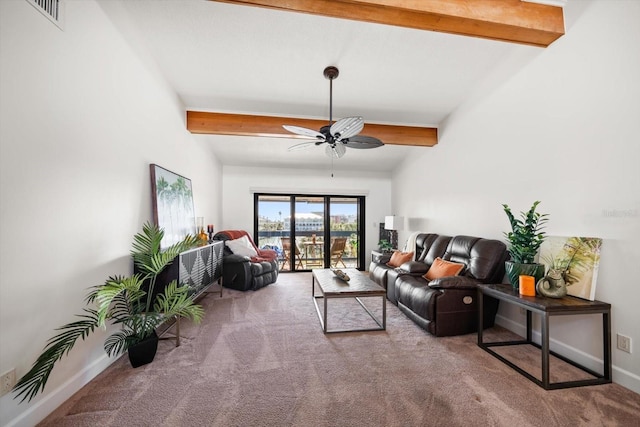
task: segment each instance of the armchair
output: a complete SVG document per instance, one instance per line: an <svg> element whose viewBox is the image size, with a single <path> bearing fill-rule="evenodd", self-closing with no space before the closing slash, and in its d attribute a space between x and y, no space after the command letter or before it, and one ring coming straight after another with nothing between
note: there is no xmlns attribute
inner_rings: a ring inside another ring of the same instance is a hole
<svg viewBox="0 0 640 427"><path fill-rule="evenodd" d="M225 230L217 233L213 236L213 240L218 240L225 241L225 245L223 257L223 286L229 288L242 291L252 290L256 290L275 282L277 281L278 271L277 252L270 249L261 249L256 246L251 237L246 231L240 230ZM241 239L246 236L253 251L249 250L253 255L248 256L240 253L234 253L229 246L235 246L229 242Z"/></svg>

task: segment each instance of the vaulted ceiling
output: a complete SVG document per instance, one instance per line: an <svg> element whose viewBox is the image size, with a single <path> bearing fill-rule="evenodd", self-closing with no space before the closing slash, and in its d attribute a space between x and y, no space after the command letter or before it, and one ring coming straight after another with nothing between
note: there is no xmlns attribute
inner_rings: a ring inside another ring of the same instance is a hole
<svg viewBox="0 0 640 427"><path fill-rule="evenodd" d="M517 0L404 0L295 0L211 1L193 0L171 1L122 1L122 14L110 14L113 19L135 31L139 46L154 63L190 112L186 124L196 137L206 140L223 164L280 167L328 168L330 160L318 146L290 153L286 148L300 141L282 129L280 124L291 124L318 129L317 125L329 121L329 82L323 76L324 67L332 64L340 69L340 75L333 83L333 117L363 116L366 124L362 134L375 136L388 143L384 147L368 150L348 150L344 157L334 162L334 169L390 171L414 151L437 149L437 129L446 117L480 88L501 83L493 72L515 54L534 55L564 33L562 8ZM413 143L436 148L413 147Z"/></svg>

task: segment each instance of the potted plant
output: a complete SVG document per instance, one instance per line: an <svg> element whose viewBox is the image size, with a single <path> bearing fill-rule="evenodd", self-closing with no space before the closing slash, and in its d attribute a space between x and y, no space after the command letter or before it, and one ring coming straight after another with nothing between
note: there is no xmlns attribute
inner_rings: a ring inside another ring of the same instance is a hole
<svg viewBox="0 0 640 427"><path fill-rule="evenodd" d="M22 400L30 400L44 388L55 363L71 350L79 337L83 339L99 327L105 327L106 321L121 325L122 329L112 334L105 340L104 349L109 356L116 356L127 351L133 367L152 361L157 347L158 338L155 329L166 321L178 316L188 318L197 323L201 320L204 313L202 307L194 303L192 296L188 296L188 286L180 285L175 280L168 284L164 290L153 293L157 277L179 254L197 245L197 237L190 235L164 250L160 250L160 245L165 232L157 226L146 222L141 233L135 234L131 253L137 272L129 277L119 276L109 277L104 284L92 287L85 301L96 308L86 308L84 314L76 316L81 319L56 329L61 332L51 338L29 372L18 381L13 390L17 392L16 398L22 395ZM149 355L138 355L140 351L150 351Z"/></svg>
<svg viewBox="0 0 640 427"><path fill-rule="evenodd" d="M378 244L381 252L386 253L391 251L393 247L389 241L385 239L381 239Z"/></svg>
<svg viewBox="0 0 640 427"><path fill-rule="evenodd" d="M509 243L508 251L511 256L511 260L505 263L506 272L512 286L517 287L519 284L519 275L525 275L534 276L536 283L544 276L545 268L543 264L535 263L535 257L540 246L544 240L545 234L542 230L548 219L548 214L541 214L535 211L541 201L535 201L528 212L521 212L520 218L515 218L511 210L507 204L502 205L511 225L511 231L503 233Z"/></svg>

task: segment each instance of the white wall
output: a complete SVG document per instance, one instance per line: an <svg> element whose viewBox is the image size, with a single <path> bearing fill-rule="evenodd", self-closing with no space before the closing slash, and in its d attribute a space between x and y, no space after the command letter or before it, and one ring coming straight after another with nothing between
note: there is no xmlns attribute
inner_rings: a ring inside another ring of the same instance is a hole
<svg viewBox="0 0 640 427"><path fill-rule="evenodd" d="M551 235L600 237L604 239L595 299L612 303L614 381L640 392L640 312L637 307L640 291L634 268L640 259L640 109L640 56L637 51L640 40L640 1L618 1L569 2L565 10L567 21L573 23L566 34L547 49L529 54L527 65L510 78L505 78L495 90L461 108L449 118L442 129L440 143L419 157L408 159L393 177L392 191L394 211L409 218L420 218L428 231L445 234L467 234L499 239L510 226L500 204L507 203L517 212L527 210L535 200L542 200L538 211L551 214L546 232ZM555 347L578 357L592 367L601 358L601 316L572 316L552 319L551 332ZM499 314L504 325L521 330L525 317L503 305ZM628 354L616 349L615 332L632 337L634 353ZM426 167L425 182L415 181L415 169ZM497 76L506 74L497 68Z"/></svg>
<svg viewBox="0 0 640 427"><path fill-rule="evenodd" d="M155 163L192 179L196 213L208 222L220 223L221 167L206 146L195 141L185 129L183 108L149 64L142 63L140 57L110 22L103 9L91 0L66 2L66 22L64 31L60 31L24 0L2 0L0 4L0 210L0 374L15 367L18 378L27 372L57 327L75 320L73 313L81 314L88 287L103 283L109 275L129 274L131 239L144 222L152 219L149 163ZM44 392L31 402L18 405L11 394L0 398L0 425L33 425L110 363L102 347L105 333L101 331L78 343L68 357L64 357L55 367Z"/></svg>
<svg viewBox="0 0 640 427"><path fill-rule="evenodd" d="M357 172L335 172L332 178L329 171L307 170L294 170L229 166L223 166L223 216L222 227L216 230L231 229L243 229L253 234L254 215L253 196L252 191L281 193L351 195L366 195L366 206L365 213L367 220L365 231L366 235L365 248L366 259L363 266L368 268L370 251L378 246L378 223L384 220L384 216L390 214L391 194L391 178L385 174Z"/></svg>

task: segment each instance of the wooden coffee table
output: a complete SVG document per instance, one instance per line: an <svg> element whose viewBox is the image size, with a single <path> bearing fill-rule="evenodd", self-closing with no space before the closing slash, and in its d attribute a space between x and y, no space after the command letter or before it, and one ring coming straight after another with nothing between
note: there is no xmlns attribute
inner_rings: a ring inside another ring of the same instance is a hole
<svg viewBox="0 0 640 427"><path fill-rule="evenodd" d="M330 333L360 331L377 331L386 329L386 290L371 280L364 274L356 269L341 269L350 276L350 281L344 281L335 276L330 269L312 269L312 294L322 329L325 334ZM328 306L328 300L333 298L354 298L377 324L378 328L351 329L327 330ZM378 319L364 304L361 299L365 297L380 297L382 300L382 320ZM324 308L323 312L321 312L318 303L318 299L322 299ZM315 285L317 284L320 294L316 295Z"/></svg>

